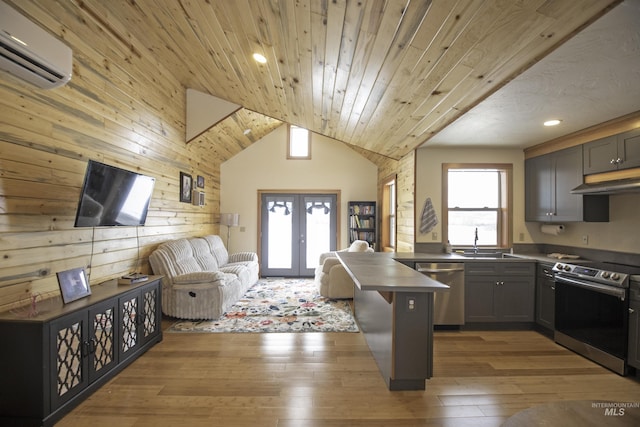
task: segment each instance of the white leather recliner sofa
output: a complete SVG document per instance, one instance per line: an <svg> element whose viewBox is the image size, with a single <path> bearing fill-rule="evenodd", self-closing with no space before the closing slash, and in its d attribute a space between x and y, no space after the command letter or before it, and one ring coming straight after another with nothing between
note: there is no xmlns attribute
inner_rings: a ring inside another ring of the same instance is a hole
<svg viewBox="0 0 640 427"><path fill-rule="evenodd" d="M162 311L165 315L182 319L218 319L236 302L241 298L248 289L256 283L259 277L259 267L257 254L253 252L240 252L229 255L220 237L215 234L203 237L185 238L165 242L150 254L149 261L154 274L163 275L162 284Z"/></svg>
<svg viewBox="0 0 640 427"><path fill-rule="evenodd" d="M319 258L319 263L315 271L315 282L318 287L320 295L334 299L346 299L353 298L355 284L337 257L335 251L321 254ZM374 252L373 248L369 247L368 242L361 240L355 240L349 248L338 251L337 252L341 252L345 251L352 252Z"/></svg>

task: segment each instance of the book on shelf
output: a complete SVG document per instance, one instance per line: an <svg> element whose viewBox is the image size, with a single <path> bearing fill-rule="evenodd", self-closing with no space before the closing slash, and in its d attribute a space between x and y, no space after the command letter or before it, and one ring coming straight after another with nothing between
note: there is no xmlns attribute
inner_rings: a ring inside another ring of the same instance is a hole
<svg viewBox="0 0 640 427"><path fill-rule="evenodd" d="M352 205L350 208L350 214L353 215L374 215L375 213L375 206L373 205L365 204L363 205Z"/></svg>

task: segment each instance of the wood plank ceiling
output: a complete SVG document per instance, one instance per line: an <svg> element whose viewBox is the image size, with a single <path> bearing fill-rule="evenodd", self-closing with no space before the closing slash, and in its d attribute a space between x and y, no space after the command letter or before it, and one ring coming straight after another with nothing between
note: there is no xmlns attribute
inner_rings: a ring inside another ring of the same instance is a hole
<svg viewBox="0 0 640 427"><path fill-rule="evenodd" d="M227 120L256 122L264 114L263 130L278 124L272 119L297 125L365 150L395 159L404 156L617 4L618 0L290 0L117 0L106 2L95 0L75 0L86 16L129 46L133 55L142 48L152 52L184 85L238 104L259 115L228 118L210 132L220 133L220 139L235 146L225 151L237 152L238 140L246 141L242 126L224 125ZM250 55L261 52L268 59L265 65L257 64Z"/></svg>

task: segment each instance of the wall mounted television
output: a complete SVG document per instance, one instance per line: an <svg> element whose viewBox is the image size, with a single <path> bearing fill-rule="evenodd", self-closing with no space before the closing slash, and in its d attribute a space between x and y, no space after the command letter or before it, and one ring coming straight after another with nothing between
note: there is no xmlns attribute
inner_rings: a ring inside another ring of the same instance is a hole
<svg viewBox="0 0 640 427"><path fill-rule="evenodd" d="M139 226L145 224L149 206L155 182L155 178L94 161L89 159L76 214L75 227L126 226Z"/></svg>

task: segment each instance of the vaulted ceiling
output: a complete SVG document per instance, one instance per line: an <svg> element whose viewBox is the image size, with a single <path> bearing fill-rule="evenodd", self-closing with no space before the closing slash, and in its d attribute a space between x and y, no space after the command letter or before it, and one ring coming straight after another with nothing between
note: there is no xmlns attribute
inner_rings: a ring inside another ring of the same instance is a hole
<svg viewBox="0 0 640 427"><path fill-rule="evenodd" d="M249 120L262 129L275 126L278 121L297 125L365 150L396 159L417 148L618 4L617 0L319 0L121 0L105 2L88 0L76 2L88 16L125 43L143 47L156 54L184 85L243 106L238 117L226 119L238 122ZM243 126L228 126L210 132L222 132L229 141ZM261 65L251 58L254 52L262 53L268 61ZM268 124L258 125L261 115Z"/></svg>

